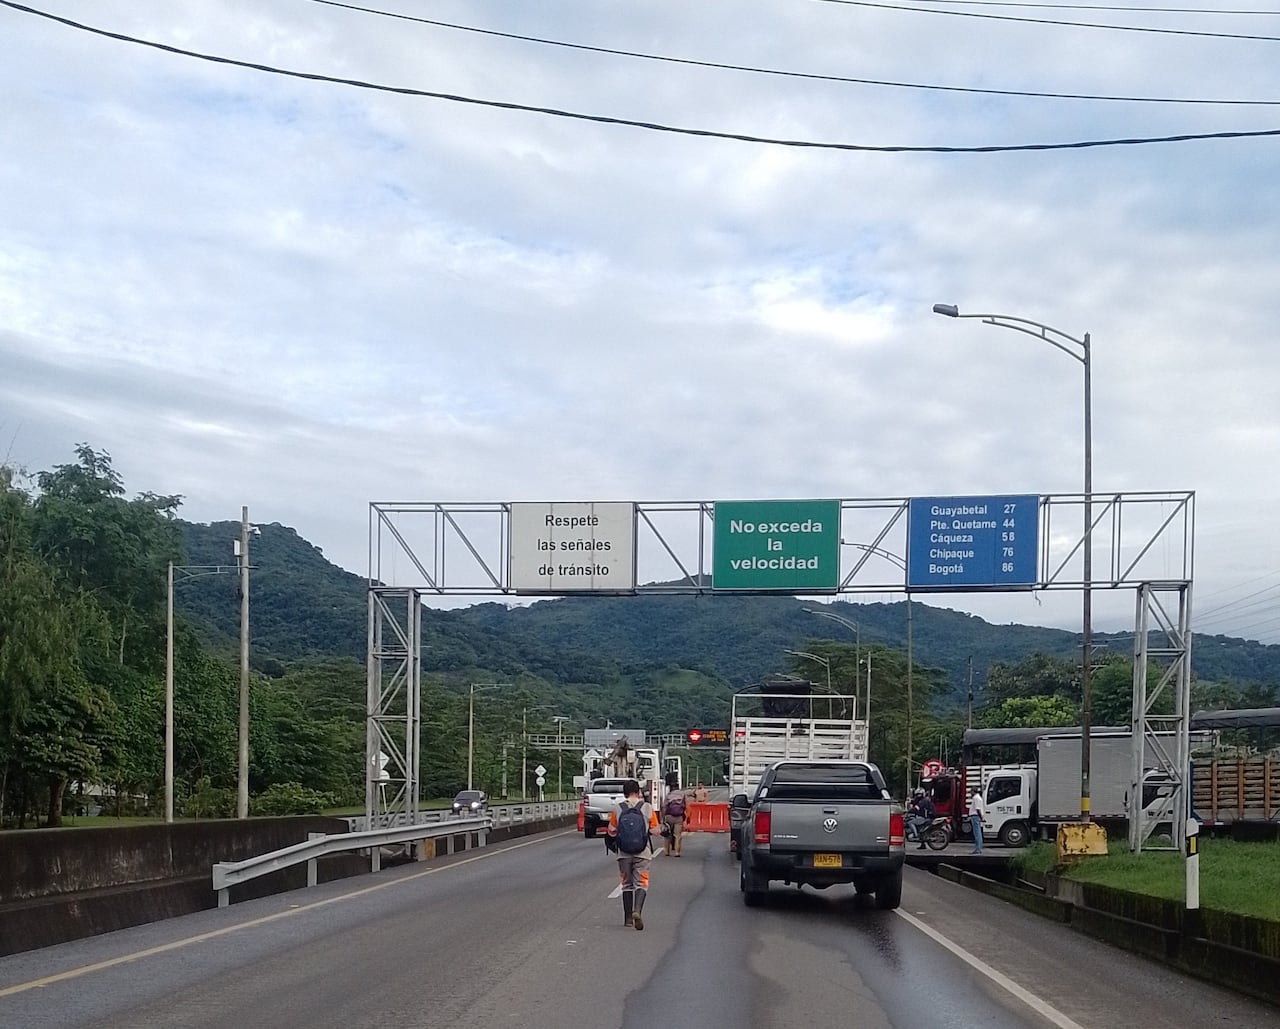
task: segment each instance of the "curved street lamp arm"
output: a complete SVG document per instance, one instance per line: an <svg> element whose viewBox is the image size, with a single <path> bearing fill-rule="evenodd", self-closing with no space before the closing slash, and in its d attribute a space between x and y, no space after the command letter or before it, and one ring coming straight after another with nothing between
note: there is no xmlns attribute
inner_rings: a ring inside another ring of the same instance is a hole
<svg viewBox="0 0 1280 1029"><path fill-rule="evenodd" d="M1080 363L1087 364L1090 345L1088 333L1083 339L1078 339L1060 330L1030 319L998 314L982 313L960 313L954 305L935 304L933 311L948 317L978 319L988 324L1021 332L1047 342ZM1065 344L1071 344L1080 349L1078 353Z"/></svg>
<svg viewBox="0 0 1280 1029"><path fill-rule="evenodd" d="M888 560L902 570L906 571L906 563L905 559L894 553L877 546L851 542L841 540L842 544Z"/></svg>

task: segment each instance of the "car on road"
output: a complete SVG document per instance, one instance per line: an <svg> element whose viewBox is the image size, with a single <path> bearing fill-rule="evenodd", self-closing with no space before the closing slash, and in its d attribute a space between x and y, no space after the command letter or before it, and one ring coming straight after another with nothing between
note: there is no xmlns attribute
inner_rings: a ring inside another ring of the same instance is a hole
<svg viewBox="0 0 1280 1029"><path fill-rule="evenodd" d="M475 790L465 790L459 792L452 801L452 813L457 814L478 814L486 812L488 808L487 797L483 791Z"/></svg>
<svg viewBox="0 0 1280 1029"><path fill-rule="evenodd" d="M627 780L620 778L600 778L591 781L584 795L583 826L584 837L588 839L596 838L598 832L607 830L610 815L618 810L625 797L624 787Z"/></svg>

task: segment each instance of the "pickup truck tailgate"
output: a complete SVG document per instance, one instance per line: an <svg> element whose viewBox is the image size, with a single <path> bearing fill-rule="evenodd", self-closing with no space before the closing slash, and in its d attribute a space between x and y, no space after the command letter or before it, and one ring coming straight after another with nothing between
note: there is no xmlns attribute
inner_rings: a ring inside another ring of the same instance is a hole
<svg viewBox="0 0 1280 1029"><path fill-rule="evenodd" d="M815 800L790 799L770 806L770 846L774 851L790 850L877 853L887 853L889 849L889 809L883 801Z"/></svg>

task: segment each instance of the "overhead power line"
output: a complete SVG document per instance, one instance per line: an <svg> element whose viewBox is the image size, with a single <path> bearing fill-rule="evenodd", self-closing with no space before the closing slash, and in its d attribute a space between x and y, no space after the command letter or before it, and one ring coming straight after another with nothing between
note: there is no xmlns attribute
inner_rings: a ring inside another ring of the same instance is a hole
<svg viewBox="0 0 1280 1029"><path fill-rule="evenodd" d="M892 10L956 17L1066 27L1206 38L1280 42L1280 36L1256 34L1212 32L1199 30L1164 28L1036 18L971 11L956 11L879 2L872 0L815 0L819 2L866 8Z"/></svg>
<svg viewBox="0 0 1280 1029"><path fill-rule="evenodd" d="M851 152L961 154L1054 151L1197 141L1271 137L1280 136L1280 128L1086 140L1063 142L968 146L934 145L877 145L779 138L704 129L472 97L436 91L374 83L362 80L294 70L194 51L91 26L8 0L0 0L0 6L49 20L80 31L193 59L275 75L389 93L602 124L625 126L657 132L794 148Z"/></svg>
<svg viewBox="0 0 1280 1029"><path fill-rule="evenodd" d="M923 0L923 2L937 2L955 6L1001 7L1027 9L1049 9L1114 12L1149 14L1180 14L1242 16L1280 16L1280 11L1266 10L1169 7L1148 7L1133 5L1084 4L1025 2L1017 0Z"/></svg>
<svg viewBox="0 0 1280 1029"><path fill-rule="evenodd" d="M1263 106L1279 106L1280 99L1256 100L1150 97L1087 94L955 86L862 78L708 61L598 46L479 27L395 12L334 0L310 0L325 6L457 31L571 50L688 66L806 80L904 89L1027 98L1166 104Z"/></svg>

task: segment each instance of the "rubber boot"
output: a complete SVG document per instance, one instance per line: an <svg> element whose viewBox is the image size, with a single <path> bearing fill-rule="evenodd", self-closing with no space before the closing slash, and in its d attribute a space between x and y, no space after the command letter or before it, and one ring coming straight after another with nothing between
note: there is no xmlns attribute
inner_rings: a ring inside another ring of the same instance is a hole
<svg viewBox="0 0 1280 1029"><path fill-rule="evenodd" d="M643 930L644 926L642 915L642 910L647 892L644 888L635 890L634 907L634 913L632 919L632 923L635 929L639 930Z"/></svg>
<svg viewBox="0 0 1280 1029"><path fill-rule="evenodd" d="M624 926L630 926L633 924L633 907L635 895L633 891L627 890L622 893L622 898L624 917Z"/></svg>

